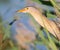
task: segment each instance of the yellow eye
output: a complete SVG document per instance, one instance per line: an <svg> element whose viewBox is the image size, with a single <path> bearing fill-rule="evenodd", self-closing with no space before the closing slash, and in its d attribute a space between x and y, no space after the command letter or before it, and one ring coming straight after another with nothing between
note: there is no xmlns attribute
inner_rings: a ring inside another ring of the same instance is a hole
<svg viewBox="0 0 60 50"><path fill-rule="evenodd" d="M28 8L24 8L27 10L28 10Z"/></svg>
<svg viewBox="0 0 60 50"><path fill-rule="evenodd" d="M29 9L27 8L26 8L27 10Z"/></svg>

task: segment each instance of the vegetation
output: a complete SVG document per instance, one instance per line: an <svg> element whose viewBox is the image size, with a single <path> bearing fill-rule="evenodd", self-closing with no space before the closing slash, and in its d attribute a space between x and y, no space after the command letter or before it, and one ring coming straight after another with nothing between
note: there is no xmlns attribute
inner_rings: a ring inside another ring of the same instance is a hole
<svg viewBox="0 0 60 50"><path fill-rule="evenodd" d="M12 37L10 35L11 33L10 28L11 30L11 25L8 24L9 23L5 21L5 23L2 19L2 15L0 13L0 50L19 50L19 48L18 46L14 44L10 37ZM41 40L38 40L34 41L34 44L40 43L38 44L44 44L47 48L47 50L60 50L60 41L57 40L59 39L57 39L53 36L49 34L49 32L45 29L47 28L42 29L46 32L47 38L44 36L43 32L38 26L34 19L32 17L30 18L34 21L31 22L34 22L36 27L38 28L36 30L39 34L39 38L40 36ZM54 0L50 0L49 3L50 1L50 6L54 7L56 11L54 12L57 14L53 14L49 12L51 11L46 11L46 16L49 18L55 18L57 15L59 18L60 14L60 10L59 12L60 8L58 5L59 3ZM47 2L48 1L35 0L32 1L35 2L39 4L43 4L43 2ZM7 24L8 26L7 26L5 30L5 26L3 25ZM48 4L44 3L45 4L49 6ZM22 50L22 48L20 48L20 50ZM37 50L37 49L36 48L36 50Z"/></svg>

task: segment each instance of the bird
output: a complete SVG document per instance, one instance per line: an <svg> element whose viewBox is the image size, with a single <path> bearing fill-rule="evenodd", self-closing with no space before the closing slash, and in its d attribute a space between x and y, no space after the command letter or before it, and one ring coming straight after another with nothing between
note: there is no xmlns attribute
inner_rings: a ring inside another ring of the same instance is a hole
<svg viewBox="0 0 60 50"><path fill-rule="evenodd" d="M50 20L42 14L43 13L39 11L38 8L31 6L27 6L21 9L16 11L16 12L21 13L27 13L31 14L38 24L42 26L42 27L47 29L51 34L57 38L58 38L59 41L60 39L60 31L59 27L60 23L58 25L56 20ZM59 18L58 22L60 20ZM57 19L58 19L58 18L57 17Z"/></svg>

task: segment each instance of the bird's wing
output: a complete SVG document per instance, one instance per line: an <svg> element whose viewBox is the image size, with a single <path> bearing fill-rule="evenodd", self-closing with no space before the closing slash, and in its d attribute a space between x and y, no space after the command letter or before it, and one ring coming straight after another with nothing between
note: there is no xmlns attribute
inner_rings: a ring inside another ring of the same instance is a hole
<svg viewBox="0 0 60 50"><path fill-rule="evenodd" d="M60 31L60 18L58 17L54 19L53 20L58 27Z"/></svg>

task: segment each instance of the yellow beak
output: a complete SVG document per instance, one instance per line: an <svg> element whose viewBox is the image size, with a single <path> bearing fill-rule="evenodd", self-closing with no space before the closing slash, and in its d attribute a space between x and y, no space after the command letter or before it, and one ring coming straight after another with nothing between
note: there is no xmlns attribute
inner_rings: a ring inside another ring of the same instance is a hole
<svg viewBox="0 0 60 50"><path fill-rule="evenodd" d="M18 10L17 12L23 12L27 10L24 9L20 9L22 10Z"/></svg>

